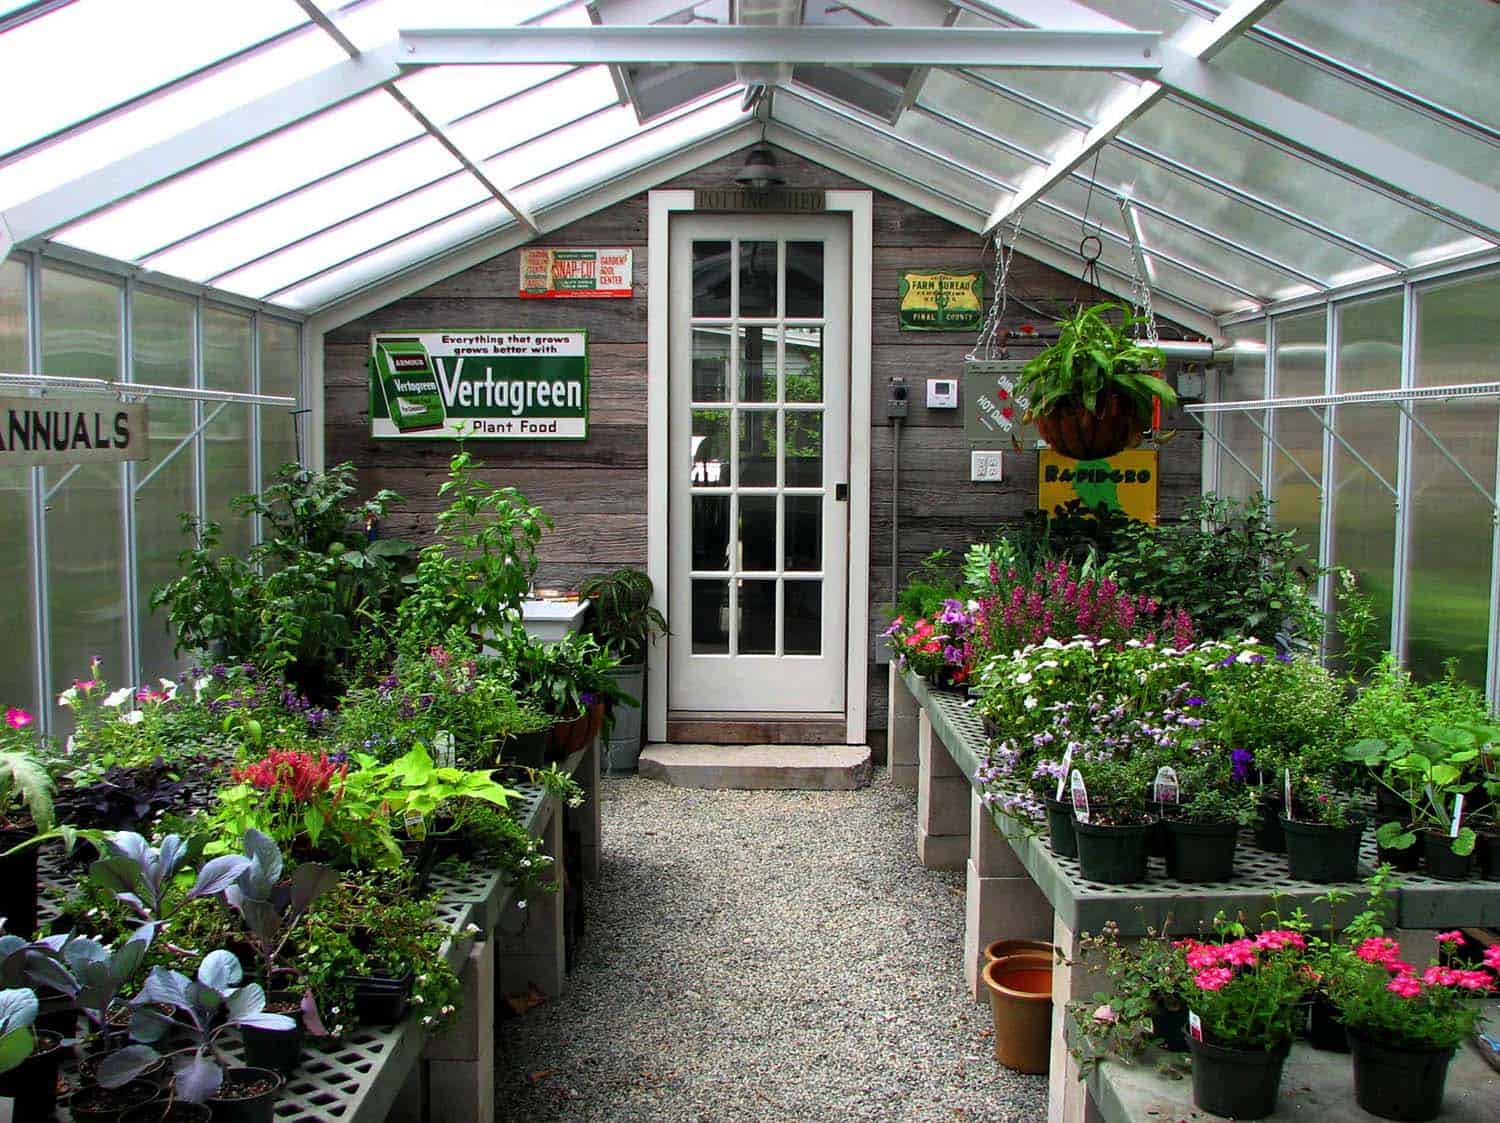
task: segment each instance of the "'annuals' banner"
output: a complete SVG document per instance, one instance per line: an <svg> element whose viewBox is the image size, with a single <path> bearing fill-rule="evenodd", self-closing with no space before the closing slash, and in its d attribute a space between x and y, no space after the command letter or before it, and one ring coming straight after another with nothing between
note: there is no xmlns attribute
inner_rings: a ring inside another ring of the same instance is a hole
<svg viewBox="0 0 1500 1123"><path fill-rule="evenodd" d="M370 391L371 436L379 438L584 439L587 435L589 377L585 330L520 331L516 330L380 333L371 336Z"/></svg>

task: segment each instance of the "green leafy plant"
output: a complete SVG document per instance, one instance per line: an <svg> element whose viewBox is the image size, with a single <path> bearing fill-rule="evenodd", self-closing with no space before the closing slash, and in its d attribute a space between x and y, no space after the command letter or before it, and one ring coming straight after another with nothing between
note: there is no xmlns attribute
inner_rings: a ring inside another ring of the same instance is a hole
<svg viewBox="0 0 1500 1123"><path fill-rule="evenodd" d="M1119 304L1103 303L1080 309L1057 323L1058 339L1026 364L1016 385L1016 395L1028 398L1030 415L1048 414L1065 405L1076 404L1093 413L1098 413L1102 396L1113 391L1124 398L1135 417L1149 423L1153 413L1153 398L1160 398L1164 406L1174 406L1178 398L1172 388L1155 373L1165 365L1161 350L1139 344L1130 331L1142 322ZM1118 314L1118 322L1111 322L1109 314Z"/></svg>
<svg viewBox="0 0 1500 1123"><path fill-rule="evenodd" d="M37 996L28 988L9 988L0 991L0 1073L12 1071L32 1055L36 1041L33 1027L39 1008Z"/></svg>
<svg viewBox="0 0 1500 1123"><path fill-rule="evenodd" d="M896 615L911 620L929 616L940 610L945 601L965 596L963 583L952 562L952 551L939 549L926 556L913 571L897 596L894 605Z"/></svg>
<svg viewBox="0 0 1500 1123"><path fill-rule="evenodd" d="M1388 1047L1417 1050L1452 1049L1471 1037L1482 1015L1482 1004L1473 1000L1500 989L1500 949L1488 948L1482 968L1463 967L1454 958L1465 939L1461 932L1455 931L1437 933L1438 956L1424 970L1405 960L1401 943L1389 937L1371 936L1358 942L1350 955L1341 957L1327 987L1340 1010L1340 1020L1353 1032L1366 1035Z"/></svg>
<svg viewBox="0 0 1500 1123"><path fill-rule="evenodd" d="M651 603L654 590L650 576L634 567L624 567L608 573L587 577L579 584L578 595L591 602L592 610L587 626L590 633L625 665L642 663L653 637L666 634L667 620Z"/></svg>
<svg viewBox="0 0 1500 1123"><path fill-rule="evenodd" d="M38 758L28 751L9 749L0 752L0 825L12 824L24 811L40 833L50 830L54 821L53 794L53 782L45 767Z"/></svg>
<svg viewBox="0 0 1500 1123"><path fill-rule="evenodd" d="M1377 830L1377 842L1387 849L1404 850L1415 844L1418 830L1425 829L1450 837L1449 847L1456 856L1471 855L1477 840L1474 830L1463 822L1455 835L1452 830L1458 795L1469 795L1480 783L1477 769L1483 747L1500 741L1500 725L1478 724L1429 727L1416 743L1388 742L1374 738L1357 741L1345 750L1345 758L1367 766L1374 781L1399 797L1409 809L1408 821L1384 821Z"/></svg>
<svg viewBox="0 0 1500 1123"><path fill-rule="evenodd" d="M1149 927L1146 938L1129 945L1119 942L1119 925L1110 920L1097 935L1083 933L1079 940L1079 953L1072 967L1083 967L1090 978L1102 977L1103 989L1094 991L1089 999L1070 1001L1068 1012L1074 1028L1069 1050L1081 1061L1080 1078L1085 1078L1106 1058L1130 1063L1158 1039L1154 1019L1167 1012L1181 1012L1192 987L1192 975L1164 932Z"/></svg>
<svg viewBox="0 0 1500 1123"><path fill-rule="evenodd" d="M1230 1048L1271 1050L1291 1041L1295 1035L1302 1001L1311 983L1305 922L1295 917L1288 922L1271 913L1266 927L1252 937L1243 923L1229 921L1221 914L1216 918L1212 940L1181 940L1175 945L1192 980L1186 997L1191 1011L1200 1016L1205 1041Z"/></svg>

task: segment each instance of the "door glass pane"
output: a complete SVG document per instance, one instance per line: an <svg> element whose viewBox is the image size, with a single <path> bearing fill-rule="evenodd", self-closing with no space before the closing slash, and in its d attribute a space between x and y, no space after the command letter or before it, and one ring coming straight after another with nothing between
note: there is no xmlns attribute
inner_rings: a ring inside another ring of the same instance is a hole
<svg viewBox="0 0 1500 1123"><path fill-rule="evenodd" d="M730 500L729 495L694 495L692 499L692 547L691 568L696 571L728 571Z"/></svg>
<svg viewBox="0 0 1500 1123"><path fill-rule="evenodd" d="M1322 478L1322 445L1324 429L1319 419L1303 410L1280 410L1273 416L1273 431L1280 448L1272 448L1272 466L1276 524L1293 531L1310 564L1318 558L1321 512L1319 483ZM1319 395L1325 391L1326 311L1321 310L1277 319L1275 389L1277 398Z"/></svg>
<svg viewBox="0 0 1500 1123"><path fill-rule="evenodd" d="M786 267L785 284L786 316L816 318L824 315L824 243L820 241L794 242L786 244Z"/></svg>
<svg viewBox="0 0 1500 1123"><path fill-rule="evenodd" d="M777 580L743 580L739 582L739 637L738 650L740 654L775 654L776 608Z"/></svg>
<svg viewBox="0 0 1500 1123"><path fill-rule="evenodd" d="M692 650L694 654L727 654L729 649L728 621L729 615L729 584L727 580L705 580L695 579L691 582L692 602Z"/></svg>
<svg viewBox="0 0 1500 1123"><path fill-rule="evenodd" d="M729 410L692 410L693 423L691 483L705 486L728 486L731 481Z"/></svg>
<svg viewBox="0 0 1500 1123"><path fill-rule="evenodd" d="M777 398L777 342L778 330L774 327L747 326L736 329L739 348L739 373L738 390L739 400L743 402L775 402Z"/></svg>
<svg viewBox="0 0 1500 1123"><path fill-rule="evenodd" d="M777 315L777 243L773 241L741 241L739 245L739 315L743 317L771 317Z"/></svg>
<svg viewBox="0 0 1500 1123"><path fill-rule="evenodd" d="M231 510L232 498L257 489L251 468L250 429L250 407L231 404L219 414L203 433L207 489L206 518L222 525L221 547L227 552L244 555L252 544L252 521ZM211 389L240 392L251 391L252 334L250 317L209 305L204 310L204 383ZM209 413L217 407L208 404Z"/></svg>
<svg viewBox="0 0 1500 1123"><path fill-rule="evenodd" d="M692 315L697 316L726 316L730 314L731 275L730 270L730 243L726 241L693 241L693 294Z"/></svg>
<svg viewBox="0 0 1500 1123"><path fill-rule="evenodd" d="M163 610L149 611L150 593L178 576L177 554L188 544L180 529L180 514L196 511L196 457L192 442L178 448L193 429L193 402L171 398L153 398L150 405L148 459L135 467L138 484L135 501L138 585L141 608L141 667L147 682L182 669L186 661L173 655L174 637ZM195 305L189 300L138 288L133 297L133 328L134 374L137 381L160 385L191 387Z"/></svg>
<svg viewBox="0 0 1500 1123"><path fill-rule="evenodd" d="M777 458L778 446L777 423L778 413L774 410L745 410L740 412L739 451L740 481L742 487L771 487L777 484Z"/></svg>
<svg viewBox="0 0 1500 1123"><path fill-rule="evenodd" d="M816 410L789 410L785 412L786 428L786 487L817 487L822 485L822 437L823 413Z"/></svg>
<svg viewBox="0 0 1500 1123"><path fill-rule="evenodd" d="M0 707L17 706L33 712L37 707L33 634L33 608L29 513L31 469L25 468L0 468L0 570L11 575L11 594L0 601L0 628L12 641L12 657L0 661ZM22 373L28 371L27 268L23 261L0 261L0 371Z"/></svg>
<svg viewBox="0 0 1500 1123"><path fill-rule="evenodd" d="M704 402L727 401L728 384L728 328L696 328L692 334L693 357L692 362L692 400Z"/></svg>
<svg viewBox="0 0 1500 1123"><path fill-rule="evenodd" d="M776 567L776 513L777 501L775 496L740 495L739 504L739 520L738 537L740 552L739 570L744 571L774 571Z"/></svg>
<svg viewBox="0 0 1500 1123"><path fill-rule="evenodd" d="M823 496L785 496L785 556L784 569L791 571L819 571L822 567L822 518Z"/></svg>
<svg viewBox="0 0 1500 1123"><path fill-rule="evenodd" d="M786 387L785 400L789 402L821 402L823 398L822 360L821 347L822 329L817 327L790 327L785 329L784 372Z"/></svg>
<svg viewBox="0 0 1500 1123"><path fill-rule="evenodd" d="M790 655L819 655L821 650L822 611L821 598L823 582L815 580L798 580L784 582L785 619L784 624L784 651Z"/></svg>

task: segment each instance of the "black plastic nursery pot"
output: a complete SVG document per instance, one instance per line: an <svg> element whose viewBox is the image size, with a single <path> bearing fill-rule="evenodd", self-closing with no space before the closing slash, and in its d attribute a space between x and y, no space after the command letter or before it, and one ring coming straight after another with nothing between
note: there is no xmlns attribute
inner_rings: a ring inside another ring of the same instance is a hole
<svg viewBox="0 0 1500 1123"><path fill-rule="evenodd" d="M1059 801L1047 796L1045 800L1049 837L1049 844L1054 854L1062 857L1077 858L1077 846L1074 825L1073 808L1071 802Z"/></svg>
<svg viewBox="0 0 1500 1123"><path fill-rule="evenodd" d="M135 1080L114 1089L106 1089L97 1085L89 1085L81 1088L70 1097L68 1107L75 1123L116 1123L126 1110L149 1102L157 1098L160 1090L156 1084L146 1080Z"/></svg>
<svg viewBox="0 0 1500 1123"><path fill-rule="evenodd" d="M211 1123L213 1112L209 1106L180 1100L158 1099L130 1109L121 1118L121 1123Z"/></svg>
<svg viewBox="0 0 1500 1123"><path fill-rule="evenodd" d="M346 976L346 981L354 990L353 1004L356 1017L361 1025L379 1027L393 1026L404 1018L410 1003L414 978L412 972L408 971L399 976Z"/></svg>
<svg viewBox="0 0 1500 1123"><path fill-rule="evenodd" d="M1128 884L1142 881L1146 878L1149 835L1153 824L1135 824L1116 826L1088 824L1074 820L1074 829L1083 880L1106 884Z"/></svg>
<svg viewBox="0 0 1500 1123"><path fill-rule="evenodd" d="M1493 880L1500 880L1500 831L1480 831L1478 835L1475 852L1482 877Z"/></svg>
<svg viewBox="0 0 1500 1123"><path fill-rule="evenodd" d="M532 768L540 768L545 765L548 745L551 734L549 729L538 732L519 734L513 737L505 743L502 753L504 762Z"/></svg>
<svg viewBox="0 0 1500 1123"><path fill-rule="evenodd" d="M288 1030L275 1030L249 1026L243 1027L241 1031L247 1065L253 1068L267 1069L286 1075L291 1073L300 1063L305 1031L300 1004L300 995L279 992L268 997L266 1012L283 1014L293 1019L295 1027Z"/></svg>
<svg viewBox="0 0 1500 1123"><path fill-rule="evenodd" d="M1337 1021L1338 1008L1326 995L1315 991L1309 1003L1309 1016L1306 1035L1308 1041L1315 1049L1347 1054L1350 1050L1347 1033L1341 1022Z"/></svg>
<svg viewBox="0 0 1500 1123"><path fill-rule="evenodd" d="M1166 867L1169 876L1183 882L1202 883L1232 880L1239 828L1233 821L1199 823L1167 819L1162 823L1166 836Z"/></svg>
<svg viewBox="0 0 1500 1123"><path fill-rule="evenodd" d="M38 1030L32 1054L18 1066L0 1075L0 1098L8 1097L14 1101L13 1116L16 1120L52 1120L56 1108L58 1072L64 1056L63 1037L56 1033Z"/></svg>
<svg viewBox="0 0 1500 1123"><path fill-rule="evenodd" d="M1475 857L1473 853L1461 856L1452 852L1452 840L1443 833L1435 831L1424 831L1421 835L1422 857L1429 875L1438 879L1459 881L1468 879L1473 869Z"/></svg>
<svg viewBox="0 0 1500 1123"><path fill-rule="evenodd" d="M1188 1007L1178 999L1167 1000L1157 996L1153 1001L1150 1013L1153 1036L1161 1042L1161 1047L1167 1052L1184 1053L1188 1051L1187 1037Z"/></svg>
<svg viewBox="0 0 1500 1123"><path fill-rule="evenodd" d="M271 1123L276 1101L285 1081L280 1074L264 1068L242 1067L227 1070L218 1094L207 1101L211 1108L214 1123Z"/></svg>
<svg viewBox="0 0 1500 1123"><path fill-rule="evenodd" d="M1284 816L1279 820L1286 839L1288 864L1292 878L1321 884L1353 881L1357 879L1359 849L1364 827L1363 820L1356 820L1343 829L1320 824L1288 819Z"/></svg>
<svg viewBox="0 0 1500 1123"><path fill-rule="evenodd" d="M1422 857L1422 847L1415 843L1403 849L1382 847L1377 844L1376 850L1377 860L1381 863L1391 865L1395 870L1403 872L1415 872L1420 868Z"/></svg>
<svg viewBox="0 0 1500 1123"><path fill-rule="evenodd" d="M1415 1123L1435 1119L1441 1112L1448 1069L1456 1049L1406 1050L1381 1044L1351 1028L1348 1033L1353 1059L1353 1074L1356 1103L1366 1111L1381 1118Z"/></svg>
<svg viewBox="0 0 1500 1123"><path fill-rule="evenodd" d="M1286 842L1280 819L1284 809L1284 801L1278 798L1264 797L1259 804L1259 817L1254 826L1254 841L1257 848L1270 853L1286 853Z"/></svg>
<svg viewBox="0 0 1500 1123"><path fill-rule="evenodd" d="M1230 1048L1190 1039L1188 1045L1193 1058L1192 1084L1194 1105L1202 1110L1237 1120L1255 1120L1271 1115L1275 1110L1284 1063L1290 1050L1290 1043L1286 1042L1271 1050Z"/></svg>
<svg viewBox="0 0 1500 1123"><path fill-rule="evenodd" d="M17 854L0 859L0 916L5 917L5 932L30 939L37 934L37 847L32 846ZM32 828L0 828L0 853L4 853L34 837L36 833Z"/></svg>

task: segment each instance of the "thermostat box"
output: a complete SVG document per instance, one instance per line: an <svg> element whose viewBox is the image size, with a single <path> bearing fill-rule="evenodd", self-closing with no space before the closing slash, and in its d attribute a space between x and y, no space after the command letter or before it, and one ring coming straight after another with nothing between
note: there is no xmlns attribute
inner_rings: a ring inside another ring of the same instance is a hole
<svg viewBox="0 0 1500 1123"><path fill-rule="evenodd" d="M957 378L927 379L927 408L932 409L957 409L959 402L959 382Z"/></svg>

